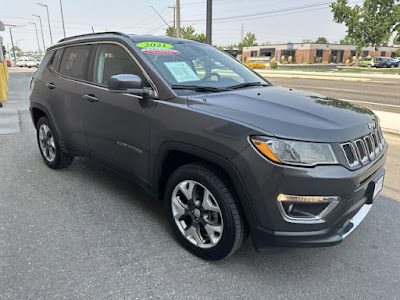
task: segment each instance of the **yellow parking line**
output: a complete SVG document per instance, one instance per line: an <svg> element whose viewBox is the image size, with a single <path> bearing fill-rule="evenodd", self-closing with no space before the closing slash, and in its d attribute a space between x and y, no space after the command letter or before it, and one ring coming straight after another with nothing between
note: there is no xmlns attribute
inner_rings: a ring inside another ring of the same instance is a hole
<svg viewBox="0 0 400 300"><path fill-rule="evenodd" d="M264 74L261 76L268 78L272 77L289 78L311 79L328 80L348 81L358 81L367 82L372 80L369 78L360 78L346 77L326 76L319 76L305 75L285 74Z"/></svg>

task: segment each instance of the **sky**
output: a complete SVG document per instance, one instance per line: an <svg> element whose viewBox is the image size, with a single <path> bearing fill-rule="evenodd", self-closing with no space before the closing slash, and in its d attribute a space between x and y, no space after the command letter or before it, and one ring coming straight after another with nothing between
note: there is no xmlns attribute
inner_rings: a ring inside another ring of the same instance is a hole
<svg viewBox="0 0 400 300"><path fill-rule="evenodd" d="M321 6L305 8L301 10L290 10L296 7L328 2L321 0L287 0L283 1L273 0L213 0L213 44L225 46L231 44L236 44L240 42L242 25L245 33L250 32L255 33L259 45L266 42L276 43L299 42L305 39L315 40L321 36L325 37L331 42L336 42L343 38L347 32L344 25L334 23L332 14L328 4ZM63 0L64 17L67 36L92 32L92 25L95 31L120 31L126 33L164 35L167 26L164 22L149 6L153 6L170 25L173 20L173 9L167 7L175 5L175 0L150 0L146 1L124 0L100 0L96 1L82 0ZM40 44L43 49L39 23L38 19L31 14L41 15L46 48L51 45L46 11L45 7L35 4L39 1L49 6L50 21L54 43L63 38L63 34L59 0L0 0L0 20L7 24L24 25L13 29L13 40L22 50L31 51L37 50L37 43L34 26L28 22L37 22ZM198 33L205 33L206 0L181 0L181 25L185 26L192 25ZM0 32L7 48L11 48L11 41L7 27L5 32ZM354 4L363 2L354 0Z"/></svg>

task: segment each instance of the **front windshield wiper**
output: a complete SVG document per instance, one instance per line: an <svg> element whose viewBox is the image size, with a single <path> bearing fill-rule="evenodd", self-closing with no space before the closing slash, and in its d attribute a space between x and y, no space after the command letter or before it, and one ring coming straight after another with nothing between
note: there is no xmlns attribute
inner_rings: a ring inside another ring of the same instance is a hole
<svg viewBox="0 0 400 300"><path fill-rule="evenodd" d="M219 88L215 87L207 86L187 85L172 85L171 88L174 89L180 89L193 90L199 92L217 92L226 91L226 89Z"/></svg>
<svg viewBox="0 0 400 300"><path fill-rule="evenodd" d="M255 86L268 86L268 84L259 82L244 82L246 83L242 83L235 85L227 87L227 89L237 89L246 87Z"/></svg>

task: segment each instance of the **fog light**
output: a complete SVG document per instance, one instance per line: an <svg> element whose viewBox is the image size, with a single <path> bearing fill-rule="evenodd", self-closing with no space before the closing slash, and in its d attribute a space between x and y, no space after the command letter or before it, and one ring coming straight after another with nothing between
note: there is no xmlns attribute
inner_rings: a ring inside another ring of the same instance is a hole
<svg viewBox="0 0 400 300"><path fill-rule="evenodd" d="M339 197L335 196L299 196L293 195L279 194L277 198L279 207L283 217L287 221L293 223L322 223L324 222L323 218L339 203Z"/></svg>

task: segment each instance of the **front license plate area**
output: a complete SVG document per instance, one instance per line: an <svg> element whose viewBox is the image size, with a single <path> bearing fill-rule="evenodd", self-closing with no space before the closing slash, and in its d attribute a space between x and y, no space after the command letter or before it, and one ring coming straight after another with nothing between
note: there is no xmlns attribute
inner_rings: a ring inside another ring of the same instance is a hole
<svg viewBox="0 0 400 300"><path fill-rule="evenodd" d="M372 201L374 201L382 190L383 188L383 186L384 176L381 177L375 182L373 194Z"/></svg>

